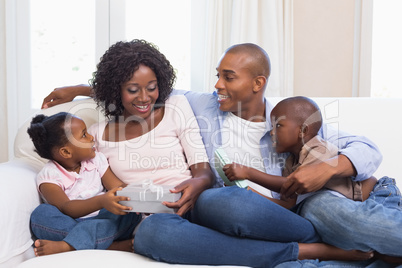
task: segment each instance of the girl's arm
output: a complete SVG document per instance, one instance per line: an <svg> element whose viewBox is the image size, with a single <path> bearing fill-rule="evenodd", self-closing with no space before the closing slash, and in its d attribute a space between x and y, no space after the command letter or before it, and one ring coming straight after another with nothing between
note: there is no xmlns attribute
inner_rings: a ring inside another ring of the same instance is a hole
<svg viewBox="0 0 402 268"><path fill-rule="evenodd" d="M73 218L79 218L101 209L104 208L113 213L117 215L124 215L128 213L122 210L132 210L129 207L123 206L118 203L119 201L128 200L128 198L120 196L115 196L116 191L122 188L115 188L108 192L107 193L83 200L70 200L61 187L55 184L51 183L43 183L39 186L41 192L48 203L56 207L63 213Z"/></svg>
<svg viewBox="0 0 402 268"><path fill-rule="evenodd" d="M167 207L174 208L178 208L177 214L182 216L188 211L193 208L196 201L199 195L205 190L209 188L213 185L214 178L212 172L210 168L209 163L205 162L200 162L202 163L197 163L190 166L191 173L193 178L187 180L176 186L171 192L176 193L182 192L182 197L176 202L163 202Z"/></svg>
<svg viewBox="0 0 402 268"><path fill-rule="evenodd" d="M127 186L127 184L121 181L113 172L109 166L108 168L102 177L102 183L107 190L110 190L117 187L123 187Z"/></svg>

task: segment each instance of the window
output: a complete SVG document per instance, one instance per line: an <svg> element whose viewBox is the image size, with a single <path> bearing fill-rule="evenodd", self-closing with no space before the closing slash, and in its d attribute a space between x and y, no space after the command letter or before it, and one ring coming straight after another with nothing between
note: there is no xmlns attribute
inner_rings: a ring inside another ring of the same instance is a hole
<svg viewBox="0 0 402 268"><path fill-rule="evenodd" d="M375 0L373 3L373 21L372 44L372 57L371 80L371 97L402 97L402 81L400 77L402 73L402 36L400 33L400 25L402 25L402 17L400 14L400 10L402 10L402 1L398 0Z"/></svg>
<svg viewBox="0 0 402 268"><path fill-rule="evenodd" d="M31 17L30 30L31 47L30 45L31 65L30 69L31 83L31 106L34 110L40 108L43 98L53 89L61 86L85 83L90 79L95 68L95 0L74 0L64 1L42 0L31 1L30 13Z"/></svg>
<svg viewBox="0 0 402 268"><path fill-rule="evenodd" d="M30 91L24 97L30 97L29 111L23 112L23 114L31 114L32 110L39 109L43 99L52 89L62 86L87 83L96 69L96 65L100 57L111 44L121 40L144 39L157 45L171 62L177 73L176 88L185 89L190 89L190 66L191 40L190 29L191 1L183 0L150 0L146 1L138 0L116 0L112 1L80 0L59 1L47 0L31 1L27 12L30 16L29 27L30 42L27 42L25 48L28 52L30 65L21 73L20 77L27 81L26 86Z"/></svg>
<svg viewBox="0 0 402 268"><path fill-rule="evenodd" d="M185 0L173 0L169 1L163 0L128 0L118 6L113 12L112 18L118 17L118 19L111 21L111 30L113 37L112 43L121 40L144 39L153 43L158 46L160 50L168 59L176 70L177 78L175 88L186 89L190 89L190 57L191 37L190 33L191 25L190 14L191 16L191 1Z"/></svg>

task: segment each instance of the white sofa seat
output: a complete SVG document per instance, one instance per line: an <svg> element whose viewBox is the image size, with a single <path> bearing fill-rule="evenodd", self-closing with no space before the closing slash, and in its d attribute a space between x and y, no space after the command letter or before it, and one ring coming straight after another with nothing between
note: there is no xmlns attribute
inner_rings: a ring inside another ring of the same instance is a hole
<svg viewBox="0 0 402 268"><path fill-rule="evenodd" d="M190 265L173 265L154 261L137 254L116 251L92 250L77 251L34 258L31 235L29 225L30 214L36 206L40 205L40 198L36 188L35 179L37 173L47 161L39 157L34 151L33 145L26 131L30 120L20 128L15 140L14 145L15 158L5 163L0 164L0 209L1 213L0 224L0 267L69 267L87 267L125 264L134 263L141 267L159 267L178 266L185 267ZM341 98L314 98L321 108L326 121L350 133L364 135L374 141L380 148L383 154L383 163L375 174L378 178L385 175L396 178L400 187L402 183L402 171L398 166L399 153L402 147L402 128L396 115L402 115L402 99ZM92 99L84 99L56 106L39 112L49 115L62 111L70 112L80 117L86 122L87 126L104 119L103 115L96 109L96 105ZM270 101L275 105L281 98L271 98Z"/></svg>

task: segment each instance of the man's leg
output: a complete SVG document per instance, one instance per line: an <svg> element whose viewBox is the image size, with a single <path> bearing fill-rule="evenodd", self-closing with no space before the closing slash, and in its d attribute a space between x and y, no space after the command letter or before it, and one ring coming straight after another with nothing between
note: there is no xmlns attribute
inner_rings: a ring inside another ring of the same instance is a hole
<svg viewBox="0 0 402 268"><path fill-rule="evenodd" d="M368 199L372 199L378 203L384 205L385 207L397 209L402 212L402 198L401 193L399 189L396 185L395 179L387 177L383 177L378 180L371 193L370 194Z"/></svg>
<svg viewBox="0 0 402 268"><path fill-rule="evenodd" d="M346 250L356 249L364 251L371 251L373 250L386 255L397 256L401 256L400 246L402 239L402 214L400 210L386 207L369 198L364 202L359 202L336 196L326 191L317 194L306 199L299 212L300 215L311 221L324 242Z"/></svg>

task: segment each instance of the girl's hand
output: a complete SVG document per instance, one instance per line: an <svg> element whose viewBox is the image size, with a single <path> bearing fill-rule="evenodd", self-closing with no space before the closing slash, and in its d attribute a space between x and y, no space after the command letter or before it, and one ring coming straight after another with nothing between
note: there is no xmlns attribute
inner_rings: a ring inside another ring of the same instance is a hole
<svg viewBox="0 0 402 268"><path fill-rule="evenodd" d="M223 167L223 172L224 170L225 174L230 181L238 180L242 180L249 179L249 167L245 166L242 165L237 163L232 163L234 164L228 164Z"/></svg>
<svg viewBox="0 0 402 268"><path fill-rule="evenodd" d="M116 192L121 190L124 188L122 187L116 187L103 194L101 204L102 202L102 207L114 214L119 215L125 215L129 213L123 210L130 210L133 208L126 206L122 205L118 202L121 201L127 201L131 200L127 197L121 196L116 196Z"/></svg>

